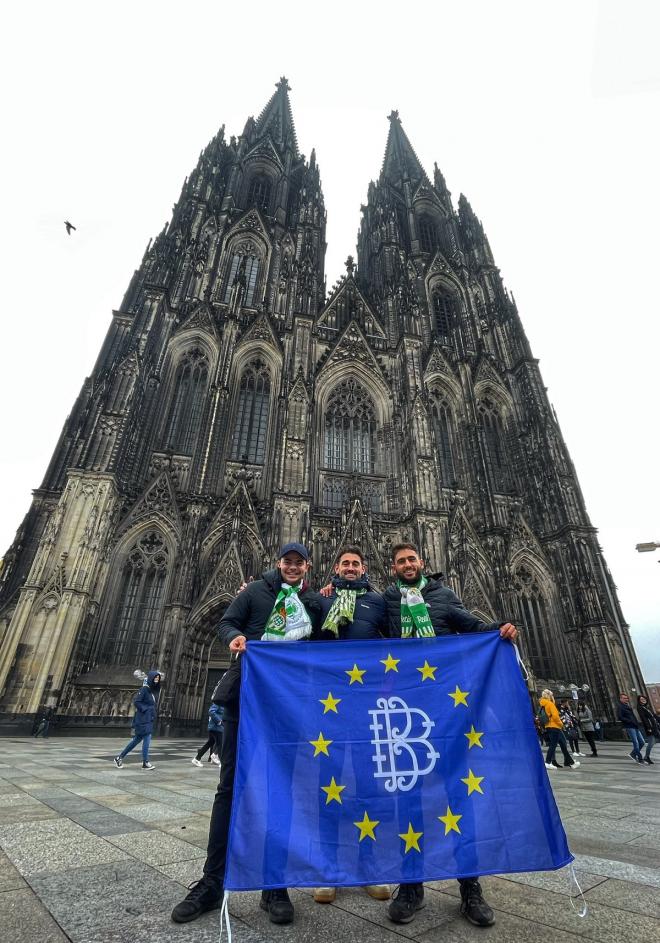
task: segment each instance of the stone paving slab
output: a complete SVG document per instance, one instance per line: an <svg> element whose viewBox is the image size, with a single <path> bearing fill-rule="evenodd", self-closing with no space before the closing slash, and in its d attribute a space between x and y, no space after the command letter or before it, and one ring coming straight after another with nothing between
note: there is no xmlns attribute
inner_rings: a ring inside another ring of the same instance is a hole
<svg viewBox="0 0 660 943"><path fill-rule="evenodd" d="M0 739L0 848L0 935L13 943L93 943L182 941L200 943L219 940L219 912L213 912L186 926L172 924L168 914L190 883L200 877L206 849L210 811L218 778L218 767L193 768L189 760L199 745L198 740L160 740L151 754L156 770L142 771L138 755L118 771L111 761L127 740L123 738ZM550 778L575 858L575 869L590 910L583 920L574 915L569 896L580 906L579 891L569 888L567 871L485 877L485 894L496 911L497 925L485 931L472 927L459 915L458 883L450 881L427 884L426 906L409 925L395 925L387 918L387 903L372 901L361 888L341 888L333 905L316 905L309 889L291 890L297 917L293 927L273 927L259 907L259 893L231 894L229 903L234 941L241 943L354 943L392 943L406 939L435 943L456 941L563 943L580 940L634 943L660 941L660 765L640 768L627 758L625 744L599 744L599 759L584 758L579 770L552 773Z"/></svg>
<svg viewBox="0 0 660 943"><path fill-rule="evenodd" d="M67 943L69 939L62 931L46 907L30 889L10 890L0 893L0 926L2 930L2 939L16 943Z"/></svg>
<svg viewBox="0 0 660 943"><path fill-rule="evenodd" d="M60 819L50 822L32 822L0 827L0 845L19 871L24 875L45 871L64 871L74 868L127 858L126 854L103 839L92 835L82 827L66 819Z"/></svg>

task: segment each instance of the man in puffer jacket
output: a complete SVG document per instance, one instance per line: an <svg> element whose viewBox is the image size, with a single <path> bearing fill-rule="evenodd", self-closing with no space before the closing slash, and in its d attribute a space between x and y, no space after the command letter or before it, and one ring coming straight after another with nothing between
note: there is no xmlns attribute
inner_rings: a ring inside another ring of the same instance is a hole
<svg viewBox="0 0 660 943"><path fill-rule="evenodd" d="M499 629L501 637L514 641L518 634L515 626L508 622L484 623L465 608L459 598L437 578L424 576L424 562L414 544L402 543L392 548L392 569L397 583L385 590L384 597L386 602L391 636L405 638L442 636L452 633L476 632ZM470 922L478 926L491 926L495 920L493 910L484 899L478 877L459 879L461 898L461 913ZM424 888L422 883L400 885L399 890L389 906L388 913L391 920L397 923L408 923L414 919L416 911L424 906Z"/></svg>
<svg viewBox="0 0 660 943"><path fill-rule="evenodd" d="M311 590L305 577L310 565L309 551L301 543L289 543L280 550L277 568L264 573L260 579L248 584L233 601L223 615L217 629L219 637L228 647L234 657L244 652L248 641L258 640L286 642L319 639L322 618L321 597ZM233 661L221 684L227 679L223 694L224 714L224 733L222 745L220 779L213 804L206 861L202 878L192 886L186 898L174 907L171 917L174 922L183 923L197 919L202 913L221 907L223 900L227 845L233 796L239 716L240 660ZM292 923L295 910L287 892L287 888L262 892L260 905L268 914L271 922L279 924Z"/></svg>
<svg viewBox="0 0 660 943"><path fill-rule="evenodd" d="M629 755L637 763L642 764L643 760L641 750L644 746L645 740L640 728L641 726L633 710L630 705L628 695L624 693L620 693L619 715L619 719L627 733L632 743L633 748Z"/></svg>
<svg viewBox="0 0 660 943"><path fill-rule="evenodd" d="M157 714L160 689L163 676L159 670L151 670L144 679L141 689L134 698L135 712L132 725L134 736L121 753L114 757L114 762L118 769L123 767L123 758L141 742L142 746L142 769L151 771L155 768L149 761L149 750L153 729ZM141 676L142 672L136 671L136 676Z"/></svg>

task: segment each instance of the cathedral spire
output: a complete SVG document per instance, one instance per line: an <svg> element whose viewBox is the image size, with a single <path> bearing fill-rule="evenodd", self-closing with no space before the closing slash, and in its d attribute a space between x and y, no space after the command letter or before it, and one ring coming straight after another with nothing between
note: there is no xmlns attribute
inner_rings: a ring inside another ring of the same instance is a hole
<svg viewBox="0 0 660 943"><path fill-rule="evenodd" d="M386 177L392 184L397 184L403 179L407 178L414 183L418 183L423 180L430 183L424 170L402 126L398 111L393 110L388 117L390 125L384 158L381 173L381 180Z"/></svg>
<svg viewBox="0 0 660 943"><path fill-rule="evenodd" d="M276 91L263 109L256 121L255 131L258 138L270 133L273 142L283 150L290 145L295 159L300 157L295 129L288 92L291 90L286 77L281 77L276 86Z"/></svg>

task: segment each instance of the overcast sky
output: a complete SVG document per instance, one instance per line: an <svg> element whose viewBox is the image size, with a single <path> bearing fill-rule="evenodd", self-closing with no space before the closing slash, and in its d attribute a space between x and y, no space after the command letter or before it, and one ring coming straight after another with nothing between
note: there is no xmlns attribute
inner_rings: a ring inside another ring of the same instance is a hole
<svg viewBox="0 0 660 943"><path fill-rule="evenodd" d="M248 115L258 115L281 75L288 76L300 150L317 152L328 214L327 286L343 273L343 260L355 250L360 204L382 164L390 111L395 107L427 173L436 159L456 200L463 191L483 222L506 285L513 292L578 473L590 516L603 544L647 680L660 682L660 553L637 554L635 543L660 539L658 418L660 339L657 286L660 205L658 117L660 113L660 4L653 2L457 2L267 3L78 2L16 4L4 17L1 63L3 96L2 201L2 312L0 324L0 390L3 430L0 458L0 554L8 547L45 470L60 430L149 239L161 229L199 152L224 122L228 135L240 134ZM67 237L64 218L79 228Z"/></svg>

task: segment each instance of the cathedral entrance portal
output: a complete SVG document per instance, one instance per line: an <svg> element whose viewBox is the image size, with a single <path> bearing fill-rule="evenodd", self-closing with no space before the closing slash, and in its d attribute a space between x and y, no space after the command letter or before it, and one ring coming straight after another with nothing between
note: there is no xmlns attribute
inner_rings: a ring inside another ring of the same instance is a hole
<svg viewBox="0 0 660 943"><path fill-rule="evenodd" d="M176 728L179 732L196 736L207 731L208 712L214 687L229 666L229 652L217 637L217 626L229 600L223 599L188 626L176 667L176 699L174 713Z"/></svg>

